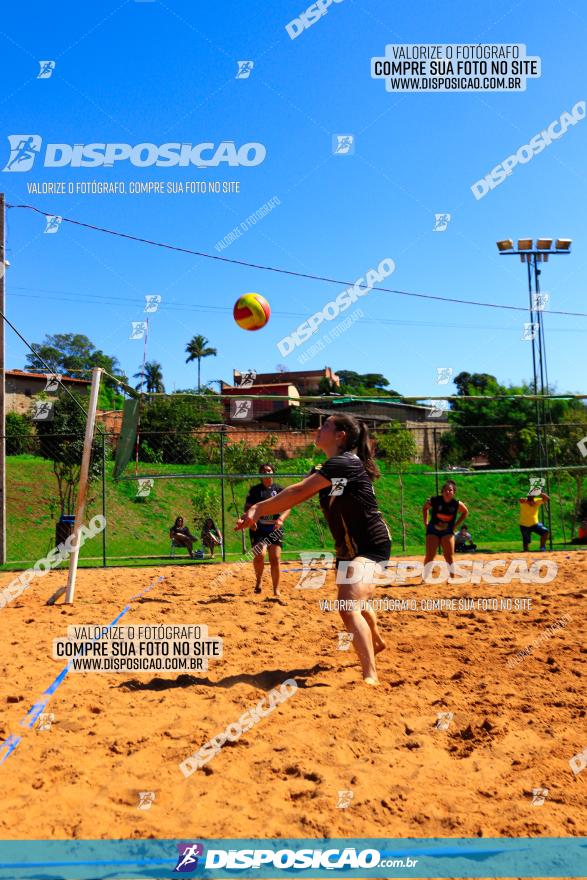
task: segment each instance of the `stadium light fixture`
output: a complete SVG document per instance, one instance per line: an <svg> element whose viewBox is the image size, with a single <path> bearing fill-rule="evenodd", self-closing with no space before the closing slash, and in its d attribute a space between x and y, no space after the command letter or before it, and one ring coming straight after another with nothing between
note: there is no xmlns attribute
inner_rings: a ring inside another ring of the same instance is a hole
<svg viewBox="0 0 587 880"><path fill-rule="evenodd" d="M562 239L558 238L555 245L557 251L562 252L569 252L572 243L572 239Z"/></svg>
<svg viewBox="0 0 587 880"><path fill-rule="evenodd" d="M499 252L505 252L513 250L514 245L512 239L506 239L508 240L504 240L496 242Z"/></svg>
<svg viewBox="0 0 587 880"><path fill-rule="evenodd" d="M527 251L532 250L532 239L518 239L518 251Z"/></svg>
<svg viewBox="0 0 587 880"><path fill-rule="evenodd" d="M538 250L550 250L552 246L553 238L541 238L536 241L536 246Z"/></svg>

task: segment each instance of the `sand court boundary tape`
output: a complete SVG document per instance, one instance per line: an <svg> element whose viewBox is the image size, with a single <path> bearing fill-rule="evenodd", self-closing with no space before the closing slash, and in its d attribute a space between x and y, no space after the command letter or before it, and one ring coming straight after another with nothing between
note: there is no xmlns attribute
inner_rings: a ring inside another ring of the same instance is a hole
<svg viewBox="0 0 587 880"><path fill-rule="evenodd" d="M24 728L31 729L57 690L66 678L72 667L73 663L84 652L80 651L65 666L30 708L24 717L20 720L19 725ZM99 641L131 608L133 602L141 598L164 580L164 576L159 576L147 587L130 598L127 604L108 625L102 627L99 635L89 641ZM0 767L16 749L22 740L22 736L11 734L0 745Z"/></svg>

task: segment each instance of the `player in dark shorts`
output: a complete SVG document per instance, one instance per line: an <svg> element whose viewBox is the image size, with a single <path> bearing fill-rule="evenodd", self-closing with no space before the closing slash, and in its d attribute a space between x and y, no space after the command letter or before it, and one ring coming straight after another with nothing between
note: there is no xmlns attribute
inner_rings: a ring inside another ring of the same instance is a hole
<svg viewBox="0 0 587 880"><path fill-rule="evenodd" d="M327 461L315 467L305 479L284 489L279 498L267 500L250 507L245 515L239 519L235 529L243 529L283 507L293 508L317 494L335 543L337 562L353 560L357 563L384 562L390 558L391 540L389 530L377 506L372 481L380 475L372 457L372 451L367 426L348 415L337 415L327 418L317 433L316 444L327 455ZM355 600L355 607L348 603L352 610L339 610L347 631L353 634L353 645L359 657L364 682L370 685L377 685L375 654L383 650L385 644L378 629L375 610L358 608L358 601L370 599L374 587L364 579L354 583L338 583L338 600Z"/></svg>
<svg viewBox="0 0 587 880"><path fill-rule="evenodd" d="M274 596L282 603L279 586L280 578L280 563L283 540L283 532L282 525L291 510L280 507L281 512L270 515L264 515L257 521L256 528L250 528L250 540L254 555L253 564L256 580L254 592L261 593L261 583L264 571L265 554L268 550ZM283 487L273 482L274 470L272 464L263 464L260 468L260 473L268 475L260 483L253 485L250 489L245 502L245 513L253 506L263 501L274 498L283 491Z"/></svg>
<svg viewBox="0 0 587 880"><path fill-rule="evenodd" d="M469 511L465 504L456 498L456 482L449 480L442 486L442 495L430 497L423 506L423 516L426 529L426 551L424 566L435 561L439 545L442 549L443 555L451 574L453 570L455 536L455 532L467 516Z"/></svg>

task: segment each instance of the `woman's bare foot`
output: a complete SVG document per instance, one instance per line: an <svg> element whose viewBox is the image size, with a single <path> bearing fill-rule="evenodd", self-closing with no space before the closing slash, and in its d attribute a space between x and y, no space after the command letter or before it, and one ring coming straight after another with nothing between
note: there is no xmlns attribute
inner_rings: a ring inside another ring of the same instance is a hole
<svg viewBox="0 0 587 880"><path fill-rule="evenodd" d="M363 679L363 683L370 686L377 686L379 685L379 681L375 678L372 677L368 677Z"/></svg>
<svg viewBox="0 0 587 880"><path fill-rule="evenodd" d="M374 653L377 654L383 651L386 647L386 643L381 637L377 636L377 637L373 636L373 641Z"/></svg>

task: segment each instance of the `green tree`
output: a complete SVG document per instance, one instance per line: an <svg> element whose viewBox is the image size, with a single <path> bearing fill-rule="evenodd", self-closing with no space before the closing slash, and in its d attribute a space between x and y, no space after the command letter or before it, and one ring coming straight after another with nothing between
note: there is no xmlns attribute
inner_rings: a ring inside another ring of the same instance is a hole
<svg viewBox="0 0 587 880"><path fill-rule="evenodd" d="M162 365L155 361L147 361L144 365L144 370L142 367L138 372L134 374L133 378L137 378L141 381L134 387L140 391L145 386L147 393L164 393L165 391L163 380Z"/></svg>
<svg viewBox="0 0 587 880"><path fill-rule="evenodd" d="M202 358L210 356L216 356L218 351L214 348L208 346L209 340L202 335L195 335L188 343L186 347L186 351L188 355L186 362L187 363L197 360L197 383L198 391L201 391L200 371Z"/></svg>
<svg viewBox="0 0 587 880"><path fill-rule="evenodd" d="M70 514L74 512L74 501L79 481L81 463L84 446L88 398L78 394L65 394L54 400L52 421L37 421L36 425L39 447L39 455L53 462L53 470L56 478L60 512ZM102 442L96 437L93 442L89 473L90 484L102 474Z"/></svg>
<svg viewBox="0 0 587 880"><path fill-rule="evenodd" d="M383 375L374 373L362 374L349 370L338 370L337 373L341 383L340 388L337 389L340 393L360 397L360 396L373 397L400 397L399 392L388 388L389 382Z"/></svg>
<svg viewBox="0 0 587 880"><path fill-rule="evenodd" d="M376 438L377 451L397 472L400 488L400 515L402 527L402 544L404 552L406 548L406 526L404 508L404 484L403 475L408 465L414 462L417 452L417 447L412 433L401 423L396 420L387 424L383 430L378 431Z"/></svg>
<svg viewBox="0 0 587 880"><path fill-rule="evenodd" d="M45 373L47 369L45 363L56 373L76 378L89 379L91 370L95 367L102 367L109 375L102 376L98 406L103 409L122 408L123 398L121 394L121 383L127 383L127 376L122 372L117 358L106 354L95 347L88 337L82 334L65 333L61 334L47 335L41 344L33 343L34 353L27 354L25 369Z"/></svg>
<svg viewBox="0 0 587 880"><path fill-rule="evenodd" d="M6 455L16 455L30 453L34 451L36 437L30 416L20 413L10 412L6 414Z"/></svg>
<svg viewBox="0 0 587 880"><path fill-rule="evenodd" d="M220 402L212 397L185 397L172 395L147 401L141 412L139 436L139 457L144 461L163 463L179 463L184 464L195 463L200 458L201 446L196 429L205 424L222 421L222 408Z"/></svg>

